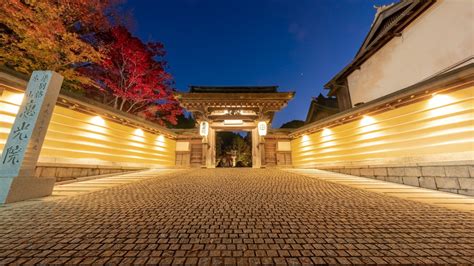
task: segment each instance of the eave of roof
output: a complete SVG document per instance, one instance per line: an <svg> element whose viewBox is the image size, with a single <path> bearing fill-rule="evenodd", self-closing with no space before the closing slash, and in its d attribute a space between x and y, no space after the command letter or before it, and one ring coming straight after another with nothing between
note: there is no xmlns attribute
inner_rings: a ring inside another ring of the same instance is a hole
<svg viewBox="0 0 474 266"><path fill-rule="evenodd" d="M192 85L188 87L190 88L189 93L274 93L278 92L278 86L273 86L275 85L269 86L202 86Z"/></svg>
<svg viewBox="0 0 474 266"><path fill-rule="evenodd" d="M311 120L312 116L316 113L316 110L325 110L337 112L339 109L336 107L329 106L318 103L315 99L313 99L310 104L310 107L307 113L305 121L307 122Z"/></svg>
<svg viewBox="0 0 474 266"><path fill-rule="evenodd" d="M252 92L248 93L220 93L222 92L216 93L187 92L175 92L176 97L181 101L192 100L221 101L254 101L277 100L291 100L294 96L296 92L284 92L262 93L256 93Z"/></svg>

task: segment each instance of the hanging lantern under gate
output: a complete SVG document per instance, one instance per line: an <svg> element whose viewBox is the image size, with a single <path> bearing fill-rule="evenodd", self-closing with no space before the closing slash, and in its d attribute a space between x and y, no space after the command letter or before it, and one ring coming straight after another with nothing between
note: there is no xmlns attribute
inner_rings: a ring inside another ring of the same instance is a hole
<svg viewBox="0 0 474 266"><path fill-rule="evenodd" d="M201 136L203 137L207 137L209 132L209 123L206 121L202 121L200 124L200 131L199 131Z"/></svg>
<svg viewBox="0 0 474 266"><path fill-rule="evenodd" d="M265 136L267 133L267 126L266 122L262 121L260 121L257 126L258 130L259 136Z"/></svg>

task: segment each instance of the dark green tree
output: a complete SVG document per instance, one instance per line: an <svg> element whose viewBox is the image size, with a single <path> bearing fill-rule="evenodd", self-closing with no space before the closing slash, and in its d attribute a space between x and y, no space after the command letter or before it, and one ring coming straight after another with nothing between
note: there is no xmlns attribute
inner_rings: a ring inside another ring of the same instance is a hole
<svg viewBox="0 0 474 266"><path fill-rule="evenodd" d="M305 123L304 121L300 120L293 120L288 122L287 122L283 124L280 128L298 128L304 125Z"/></svg>
<svg viewBox="0 0 474 266"><path fill-rule="evenodd" d="M172 124L168 122L167 121L166 125L168 128L183 129L191 129L196 127L196 122L194 118L190 114L186 115L187 114L182 114L178 116L177 117L177 124L175 125Z"/></svg>
<svg viewBox="0 0 474 266"><path fill-rule="evenodd" d="M232 150L236 151L237 158L236 159L237 162L241 162L243 166L251 166L252 160L252 151L251 144L248 143L245 138L237 134L238 136L233 139L232 146Z"/></svg>
<svg viewBox="0 0 474 266"><path fill-rule="evenodd" d="M216 149L217 165L220 165L221 160L229 161L229 157L232 152L235 152L237 165L246 167L251 166L252 161L251 134L247 133L245 137L238 133L230 132L218 132L217 136L216 145Z"/></svg>

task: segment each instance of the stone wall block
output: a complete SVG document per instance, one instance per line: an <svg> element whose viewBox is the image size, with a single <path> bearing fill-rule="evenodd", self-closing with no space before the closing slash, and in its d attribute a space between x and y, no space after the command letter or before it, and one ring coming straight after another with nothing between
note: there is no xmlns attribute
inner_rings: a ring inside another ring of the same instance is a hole
<svg viewBox="0 0 474 266"><path fill-rule="evenodd" d="M56 174L57 168L55 167L42 167L41 176L42 177L55 177L58 175Z"/></svg>
<svg viewBox="0 0 474 266"><path fill-rule="evenodd" d="M398 183L402 184L403 182L402 177L396 176L389 176L385 178L385 180L391 182Z"/></svg>
<svg viewBox="0 0 474 266"><path fill-rule="evenodd" d="M469 170L468 166L446 166L445 169L446 176L451 177L470 177Z"/></svg>
<svg viewBox="0 0 474 266"><path fill-rule="evenodd" d="M388 176L404 176L405 174L405 169L401 167L391 167L387 168L388 172Z"/></svg>
<svg viewBox="0 0 474 266"><path fill-rule="evenodd" d="M438 166L429 166L425 167L422 167L422 176L441 177L445 177L446 175L444 167Z"/></svg>
<svg viewBox="0 0 474 266"><path fill-rule="evenodd" d="M111 172L111 170L109 169L100 169L99 171L100 175L106 174L110 174Z"/></svg>
<svg viewBox="0 0 474 266"><path fill-rule="evenodd" d="M458 189L460 188L459 183L457 178L443 177L436 177L435 179L438 189Z"/></svg>
<svg viewBox="0 0 474 266"><path fill-rule="evenodd" d="M360 175L366 177L371 177L375 176L374 171L374 169L368 168L363 168L361 169L360 170Z"/></svg>
<svg viewBox="0 0 474 266"><path fill-rule="evenodd" d="M420 186L418 177L414 176L404 176L403 179L403 184L414 186Z"/></svg>
<svg viewBox="0 0 474 266"><path fill-rule="evenodd" d="M470 178L458 178L458 179L460 186L461 189L470 190L474 190L474 179Z"/></svg>
<svg viewBox="0 0 474 266"><path fill-rule="evenodd" d="M418 177L422 176L421 172L421 168L419 167L406 167L405 169L404 167L405 175L405 176L412 177Z"/></svg>
<svg viewBox="0 0 474 266"><path fill-rule="evenodd" d="M73 172L73 168L57 168L56 175L56 177L65 178L70 178L72 176Z"/></svg>
<svg viewBox="0 0 474 266"><path fill-rule="evenodd" d="M470 177L474 177L474 166L468 166L469 172L470 173Z"/></svg>
<svg viewBox="0 0 474 266"><path fill-rule="evenodd" d="M72 176L70 176L75 178L79 177L83 177L81 176L82 172L82 169L80 168L73 168L72 171Z"/></svg>
<svg viewBox="0 0 474 266"><path fill-rule="evenodd" d="M449 189L439 188L438 190L440 191L453 193L458 194L459 194L459 190L457 189Z"/></svg>
<svg viewBox="0 0 474 266"><path fill-rule="evenodd" d="M458 193L461 194L470 196L474 196L474 190L458 190Z"/></svg>
<svg viewBox="0 0 474 266"><path fill-rule="evenodd" d="M349 175L351 174L351 169L343 169L342 168L341 173Z"/></svg>
<svg viewBox="0 0 474 266"><path fill-rule="evenodd" d="M379 180L436 190L472 196L474 195L474 166L468 165L463 165L459 166L453 165L439 166L403 166L364 168L329 168L325 170L336 172L343 174L367 177Z"/></svg>
<svg viewBox="0 0 474 266"><path fill-rule="evenodd" d="M98 168L96 169L92 169L93 176L94 175L100 175L100 169Z"/></svg>
<svg viewBox="0 0 474 266"><path fill-rule="evenodd" d="M350 175L359 176L360 176L361 172L360 174L360 169L356 168L352 168L354 169L350 169Z"/></svg>
<svg viewBox="0 0 474 266"><path fill-rule="evenodd" d="M92 176L99 175L99 169L97 168L91 168L93 169L88 169L88 176Z"/></svg>
<svg viewBox="0 0 474 266"><path fill-rule="evenodd" d="M101 174L117 173L122 173L132 171L129 169L123 169L111 168L113 169L105 168L101 169L97 168L90 168L68 167L60 167L42 166L38 166L35 171L36 177L55 177L57 182L69 180L78 178L82 177L93 176Z"/></svg>
<svg viewBox="0 0 474 266"><path fill-rule="evenodd" d="M35 177L41 177L41 173L42 169L41 167L36 167L35 172Z"/></svg>
<svg viewBox="0 0 474 266"><path fill-rule="evenodd" d="M89 171L88 170L87 168L82 168L81 171L80 176L83 177L88 176Z"/></svg>
<svg viewBox="0 0 474 266"><path fill-rule="evenodd" d="M377 176L384 176L382 177L388 176L387 170L388 169L383 167L381 168L376 168L372 169L374 170L374 175Z"/></svg>
<svg viewBox="0 0 474 266"><path fill-rule="evenodd" d="M436 182L434 177L420 177L419 179L419 183L420 187L432 189L437 189Z"/></svg>

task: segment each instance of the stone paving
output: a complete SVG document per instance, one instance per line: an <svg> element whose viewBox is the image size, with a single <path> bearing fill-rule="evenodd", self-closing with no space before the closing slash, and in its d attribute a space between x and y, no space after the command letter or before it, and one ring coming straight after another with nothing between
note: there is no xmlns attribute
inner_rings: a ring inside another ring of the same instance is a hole
<svg viewBox="0 0 474 266"><path fill-rule="evenodd" d="M140 264L253 264L382 263L474 263L474 217L472 213L449 209L385 195L275 169L195 169L163 174L156 177L85 194L7 208L0 208L0 264L16 263L73 264L133 263Z"/></svg>

